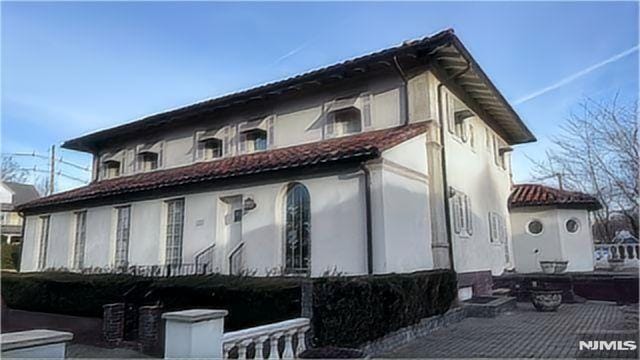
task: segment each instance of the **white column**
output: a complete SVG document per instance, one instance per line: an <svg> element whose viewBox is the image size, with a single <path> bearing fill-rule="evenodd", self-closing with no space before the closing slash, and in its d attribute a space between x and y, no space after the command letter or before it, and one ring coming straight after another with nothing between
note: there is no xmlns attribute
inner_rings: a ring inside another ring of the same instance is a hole
<svg viewBox="0 0 640 360"><path fill-rule="evenodd" d="M161 317L166 320L165 330L165 358L214 358L219 359L223 358L223 348L222 339L224 328L224 317L229 313L225 310L194 309L189 310L165 313Z"/></svg>

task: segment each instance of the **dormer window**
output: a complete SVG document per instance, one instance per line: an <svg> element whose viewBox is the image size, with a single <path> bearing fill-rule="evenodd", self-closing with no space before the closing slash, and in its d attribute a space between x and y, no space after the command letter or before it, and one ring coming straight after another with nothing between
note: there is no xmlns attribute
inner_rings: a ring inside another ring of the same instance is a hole
<svg viewBox="0 0 640 360"><path fill-rule="evenodd" d="M103 163L103 176L105 179L109 179L114 178L120 176L120 172L121 164L119 161L112 160L108 160L104 162Z"/></svg>
<svg viewBox="0 0 640 360"><path fill-rule="evenodd" d="M202 151L202 156L204 160L210 160L222 157L223 151L223 143L221 139L213 138L209 138L207 139L201 140Z"/></svg>
<svg viewBox="0 0 640 360"><path fill-rule="evenodd" d="M243 140L243 145L244 152L249 153L266 150L267 148L267 132L264 130L256 128L242 132Z"/></svg>
<svg viewBox="0 0 640 360"><path fill-rule="evenodd" d="M354 107L337 110L331 113L332 121L333 121L334 133L335 136L341 136L361 132L362 126L361 114L360 110Z"/></svg>
<svg viewBox="0 0 640 360"><path fill-rule="evenodd" d="M138 166L139 170L144 171L149 171L157 169L158 165L159 155L154 152L146 151L138 154Z"/></svg>

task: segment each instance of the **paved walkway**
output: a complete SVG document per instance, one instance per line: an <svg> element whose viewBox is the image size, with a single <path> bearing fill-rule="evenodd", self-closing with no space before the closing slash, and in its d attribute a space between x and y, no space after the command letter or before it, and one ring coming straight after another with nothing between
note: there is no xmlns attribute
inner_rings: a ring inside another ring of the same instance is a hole
<svg viewBox="0 0 640 360"><path fill-rule="evenodd" d="M587 357L591 358L622 357L638 358L638 352L628 351L611 352L578 351L579 340L638 340L637 323L635 330L625 330L623 308L610 304L597 303L577 304L563 304L557 313L539 313L528 303L518 303L518 311L503 314L493 319L479 318L468 318L459 323L436 331L395 350L380 356L386 358L564 358Z"/></svg>

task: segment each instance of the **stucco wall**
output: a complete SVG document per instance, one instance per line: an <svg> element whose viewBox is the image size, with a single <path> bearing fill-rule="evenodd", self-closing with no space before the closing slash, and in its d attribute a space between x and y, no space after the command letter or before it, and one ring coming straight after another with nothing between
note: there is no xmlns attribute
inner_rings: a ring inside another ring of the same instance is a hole
<svg viewBox="0 0 640 360"><path fill-rule="evenodd" d="M593 240L587 210L558 209L545 207L528 208L514 209L511 214L513 245L516 271L524 273L541 271L538 261L569 260L567 271L593 271ZM537 235L530 234L527 230L527 225L534 220L539 220L543 225L543 232ZM567 231L565 225L566 221L573 218L577 219L580 224L578 232L572 234Z"/></svg>
<svg viewBox="0 0 640 360"><path fill-rule="evenodd" d="M445 143L447 176L448 186L468 195L471 201L473 234L467 237L458 235L452 232L454 263L455 270L460 273L490 270L494 276L501 274L508 265L505 261L505 244L499 242L495 243L490 242L489 221L489 212L496 212L503 218L509 235L509 218L507 203L510 192L510 163L505 170L495 164L490 148L486 146L486 129L493 135L497 136L479 117L473 117L467 120L474 130L474 147L470 146L470 141L464 142L454 135L445 127ZM510 243L509 236L506 243Z"/></svg>
<svg viewBox="0 0 640 360"><path fill-rule="evenodd" d="M224 227L225 208L221 198L240 195L253 198L258 206L244 215L242 222L242 238L247 270L256 271L258 275L283 266L283 198L288 181L271 184L224 191L185 195L185 205L183 259L184 263L193 263L195 254L215 243L216 266L225 273L228 269L228 256L236 244L229 243ZM319 275L332 270L348 274L361 274L366 272L366 247L362 174L350 174L298 180L308 188L311 198L312 245L311 275ZM166 198L118 205L131 205L131 225L129 255L130 264L151 265L164 263L166 224ZM113 206L104 206L89 209L87 215L87 232L85 266L109 266L114 262L116 213ZM74 218L73 210L51 214L51 221L47 267L71 267ZM22 271L36 271L39 216L29 216L25 233Z"/></svg>

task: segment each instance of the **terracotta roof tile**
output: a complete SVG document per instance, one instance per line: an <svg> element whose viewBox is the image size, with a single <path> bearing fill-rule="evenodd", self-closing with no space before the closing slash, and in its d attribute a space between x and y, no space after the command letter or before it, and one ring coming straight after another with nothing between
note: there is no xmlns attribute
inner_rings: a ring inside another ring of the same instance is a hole
<svg viewBox="0 0 640 360"><path fill-rule="evenodd" d="M30 211L44 207L75 203L144 191L163 189L184 185L189 185L242 176L332 163L344 161L363 161L380 156L381 152L418 135L427 129L423 123L367 132L349 136L251 154L235 156L213 161L201 162L186 166L98 181L87 186L41 198L24 204L18 208L22 211Z"/></svg>
<svg viewBox="0 0 640 360"><path fill-rule="evenodd" d="M514 208L536 206L555 206L569 208L585 208L589 210L597 210L601 208L601 205L597 199L591 195L579 192L562 190L538 184L519 184L515 185L509 198L509 207Z"/></svg>

